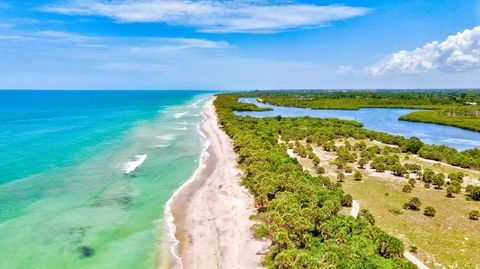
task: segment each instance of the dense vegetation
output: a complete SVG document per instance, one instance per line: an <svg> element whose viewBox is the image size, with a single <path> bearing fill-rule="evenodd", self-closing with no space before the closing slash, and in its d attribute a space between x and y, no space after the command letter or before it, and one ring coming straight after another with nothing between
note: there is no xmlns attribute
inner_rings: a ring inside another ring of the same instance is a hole
<svg viewBox="0 0 480 269"><path fill-rule="evenodd" d="M342 137L371 138L400 145L405 150L417 151L424 145L419 141L361 129L361 123L331 119L297 118L256 118L235 116L231 111L251 108L237 102L237 94L223 94L218 96L215 102L220 124L233 140L240 168L244 171L243 183L255 197L255 204L259 212L257 218L262 222L254 227L257 236L270 238L273 246L263 262L270 268L415 268L415 266L403 259L404 246L400 240L387 234L376 226L373 216L366 210L362 210L357 219L338 213L342 207L351 205L351 196L344 193L340 184L323 175L313 176L304 170L295 158L290 158L287 153L287 144L278 143L279 136L286 141L309 140L330 149L333 140ZM297 153L309 156L310 149L297 145Z"/></svg>
<svg viewBox="0 0 480 269"><path fill-rule="evenodd" d="M399 119L409 121L432 123L453 126L480 132L480 106L474 106L467 108L452 107L447 109L438 110L420 111L410 113L406 115L400 117ZM450 111L455 111L458 110L467 110L473 113L453 113Z"/></svg>
<svg viewBox="0 0 480 269"><path fill-rule="evenodd" d="M378 107L414 108L434 109L430 111L424 111L414 112L404 116L400 117L401 120L434 123L453 126L476 131L480 131L480 105L469 105L475 103L480 104L480 91L291 91L289 92L256 92L250 96L260 97L262 102L284 106L291 106L304 108L327 109L353 109Z"/></svg>

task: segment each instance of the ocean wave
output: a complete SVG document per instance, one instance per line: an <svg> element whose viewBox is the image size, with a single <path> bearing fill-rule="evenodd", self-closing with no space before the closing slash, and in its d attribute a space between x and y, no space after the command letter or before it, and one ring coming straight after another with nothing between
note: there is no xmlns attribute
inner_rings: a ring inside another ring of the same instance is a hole
<svg viewBox="0 0 480 269"><path fill-rule="evenodd" d="M166 141L170 141L175 139L175 135L171 134L166 134L168 135L159 135L155 136L155 138Z"/></svg>
<svg viewBox="0 0 480 269"><path fill-rule="evenodd" d="M148 155L146 154L142 154L140 155L136 155L134 159L134 160L128 162L122 165L122 169L128 174L136 170L146 159Z"/></svg>
<svg viewBox="0 0 480 269"><path fill-rule="evenodd" d="M193 103L186 107L193 108L198 108L198 105L204 100L202 99L199 100Z"/></svg>
<svg viewBox="0 0 480 269"><path fill-rule="evenodd" d="M199 165L192 176L183 184L175 192L170 199L166 203L164 212L165 216L164 218L168 228L168 235L171 242L170 253L174 257L175 261L175 269L179 269L183 268L182 260L178 253L178 248L179 242L175 235L176 231L176 227L174 221L173 212L172 214L171 204L177 195L185 186L189 185L206 166L206 161L209 155L208 151L211 141L207 138L206 134L202 131L200 127L201 123L207 120L206 113L202 112L204 119L197 124L197 131L203 139L204 146L201 153Z"/></svg>
<svg viewBox="0 0 480 269"><path fill-rule="evenodd" d="M156 148L164 148L169 146L169 144L160 144L158 145L154 145L151 147Z"/></svg>
<svg viewBox="0 0 480 269"><path fill-rule="evenodd" d="M180 118L189 113L190 113L190 111L187 111L183 112L174 114L174 117L178 119L179 118Z"/></svg>
<svg viewBox="0 0 480 269"><path fill-rule="evenodd" d="M187 129L187 127L185 126L183 127L174 127L173 130L182 131L186 131Z"/></svg>

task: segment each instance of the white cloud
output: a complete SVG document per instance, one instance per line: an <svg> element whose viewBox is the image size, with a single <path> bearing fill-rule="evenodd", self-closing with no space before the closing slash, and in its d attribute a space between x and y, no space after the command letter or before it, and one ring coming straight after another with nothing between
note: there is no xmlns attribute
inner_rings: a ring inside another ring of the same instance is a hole
<svg viewBox="0 0 480 269"><path fill-rule="evenodd" d="M214 41L206 39L186 38L152 37L131 37L127 38L119 37L93 36L61 31L50 31L40 31L28 33L16 33L0 35L0 40L6 41L37 42L42 42L61 43L68 44L67 46L75 45L79 47L97 49L111 47L126 49L133 53L154 54L175 51L201 50L224 49L232 47L227 41Z"/></svg>
<svg viewBox="0 0 480 269"><path fill-rule="evenodd" d="M443 42L434 41L412 51L403 50L393 54L389 58L374 65L367 70L371 75L382 75L388 73L400 73L413 74L437 70L444 71L462 71L476 69L480 68L480 26L470 29L468 29L463 32L450 36Z"/></svg>
<svg viewBox="0 0 480 269"><path fill-rule="evenodd" d="M199 0L148 0L136 1L130 0L114 1L92 0L72 0L66 4L45 6L41 9L45 11L69 15L92 15L109 17L123 23L142 22L153 22L194 27L198 28L200 32L223 33L235 32L240 33L268 33L291 29L328 26L332 22L364 15L371 10L367 8L338 5L321 6L310 4L289 3L285 4L264 4L268 1L248 1L242 0L221 1Z"/></svg>
<svg viewBox="0 0 480 269"><path fill-rule="evenodd" d="M160 45L151 46L133 47L131 52L138 53L164 52L173 51L193 49L220 49L229 48L230 46L228 42L222 41L213 41L205 39L183 38L155 38L156 43L159 43Z"/></svg>
<svg viewBox="0 0 480 269"><path fill-rule="evenodd" d="M347 65L340 65L339 67L338 65L337 71L336 69L337 73L342 74L346 74L353 73L354 71L352 67Z"/></svg>

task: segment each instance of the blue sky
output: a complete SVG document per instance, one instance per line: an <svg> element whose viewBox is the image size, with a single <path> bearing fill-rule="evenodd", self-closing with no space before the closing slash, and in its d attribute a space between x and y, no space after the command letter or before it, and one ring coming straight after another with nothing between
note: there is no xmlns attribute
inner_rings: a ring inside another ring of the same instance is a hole
<svg viewBox="0 0 480 269"><path fill-rule="evenodd" d="M480 26L480 0L357 1L243 0L218 1L196 0L133 0L110 1L98 0L14 1L0 0L0 88L7 89L208 89L229 90L248 89L381 88L480 88Z"/></svg>

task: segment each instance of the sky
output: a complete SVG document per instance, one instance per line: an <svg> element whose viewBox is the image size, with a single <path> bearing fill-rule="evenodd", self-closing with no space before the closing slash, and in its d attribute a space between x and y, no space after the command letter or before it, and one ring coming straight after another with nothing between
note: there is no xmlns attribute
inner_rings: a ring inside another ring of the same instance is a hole
<svg viewBox="0 0 480 269"><path fill-rule="evenodd" d="M343 0L329 1L277 0L273 1L259 0L68 0L54 1L32 0L0 0L0 89L188 89L223 90L284 89L317 89L414 88L480 88L480 0Z"/></svg>

